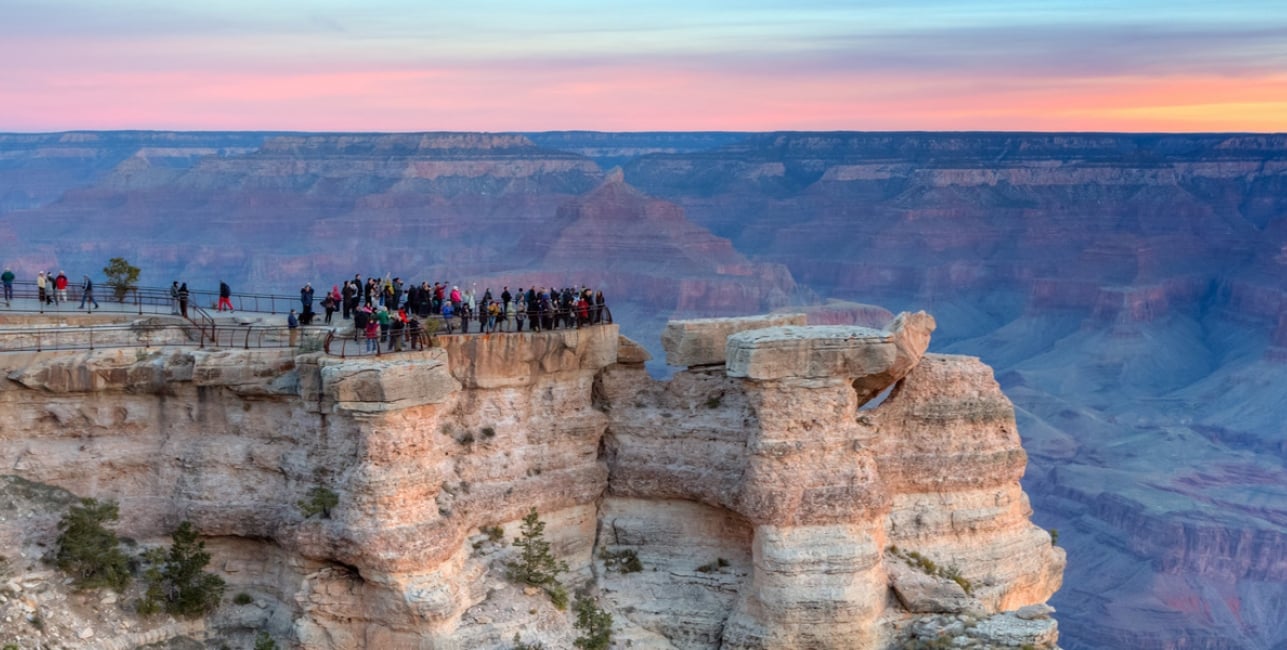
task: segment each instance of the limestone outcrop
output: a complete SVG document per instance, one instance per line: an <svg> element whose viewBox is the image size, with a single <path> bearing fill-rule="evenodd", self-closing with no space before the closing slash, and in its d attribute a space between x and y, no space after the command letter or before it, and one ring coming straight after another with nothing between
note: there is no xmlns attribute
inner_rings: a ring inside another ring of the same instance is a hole
<svg viewBox="0 0 1287 650"><path fill-rule="evenodd" d="M806 325L806 317L802 314L771 314L761 316L729 318L715 318L671 321L667 323L661 338L667 364L674 366L696 366L726 363L726 348L729 337L739 332L779 326Z"/></svg>
<svg viewBox="0 0 1287 650"><path fill-rule="evenodd" d="M515 636L567 648L576 634L566 613L503 578L521 518L534 507L545 522L553 551L570 566L565 583L590 588L613 616L616 639L634 648L887 648L946 629L946 615L970 616L962 648L998 639L1049 648L1058 637L1049 612L1035 610L1059 585L1064 555L1028 519L1029 505L1018 483L1025 464L1009 402L978 359L925 353L934 319L922 314L901 314L884 330L805 326L762 318L687 329L682 360L703 360L663 382L646 375L647 353L610 325L552 332L437 337L441 347L376 357L340 358L270 350L6 354L0 404L9 416L0 429L0 457L12 460L4 471L79 494L120 501L122 533L150 545L181 520L191 520L206 537L232 593L246 591L263 607L219 610L200 634L241 643L260 630L309 648L504 648ZM319 487L339 496L328 516L304 516L297 504ZM644 570L624 573L610 558L636 556ZM0 539L35 540L0 521Z"/></svg>
<svg viewBox="0 0 1287 650"><path fill-rule="evenodd" d="M1026 605L1044 602L1059 586L1064 558L1045 533L1027 521L1030 509L1018 483L1025 462L1011 407L988 370L977 359L924 354L934 319L922 314L900 314L886 331L847 327L778 327L747 329L727 337L728 366L692 368L666 382L647 384L630 368L609 368L604 375L605 392L619 396L622 384L641 387L611 410L609 504L619 498L635 504L627 531L637 531L648 518L639 512L658 499L702 502L734 523L746 545L729 554L728 570L741 586L720 631L720 648L882 647L913 636L913 621L928 614L969 612L981 622ZM962 584L907 566L901 553L913 552L960 578ZM652 556L648 547L666 536L633 532L640 557ZM1053 620L1027 639L1038 646L1053 643ZM888 397L876 407L862 408L872 395L893 388ZM892 580L895 594L921 594L903 602L888 595ZM716 619L709 611L695 611L693 621ZM655 515L655 526L664 530L666 518Z"/></svg>

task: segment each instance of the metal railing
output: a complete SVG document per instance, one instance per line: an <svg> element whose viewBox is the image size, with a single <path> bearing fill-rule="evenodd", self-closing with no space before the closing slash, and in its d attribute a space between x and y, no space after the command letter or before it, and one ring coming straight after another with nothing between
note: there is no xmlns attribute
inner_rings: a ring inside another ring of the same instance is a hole
<svg viewBox="0 0 1287 650"><path fill-rule="evenodd" d="M107 348L148 348L181 347L236 349L286 348L320 349L329 331L321 327L299 328L293 336L287 326L212 326L195 323L163 323L139 322L138 323L69 327L38 327L0 328L0 352L35 352L69 350L91 350Z"/></svg>
<svg viewBox="0 0 1287 650"><path fill-rule="evenodd" d="M118 297L115 289L102 280L94 280L92 295L100 307L94 311L119 312L132 312L140 314L179 313L178 302L171 296L169 287L131 287ZM53 312L90 311L93 307L92 302L81 307L82 290L79 282L69 284L64 291L66 299L61 301L51 279L46 290L46 300L41 300L37 283L33 281L14 281L12 301L0 301L0 309L15 311ZM246 294L233 294L230 298L234 311L275 314L302 307L298 296L250 293ZM188 308L215 310L218 300L219 291L189 289Z"/></svg>
<svg viewBox="0 0 1287 650"><path fill-rule="evenodd" d="M576 329L613 323L611 313L605 305L596 315L590 314L585 320L572 317L567 309L554 310L547 314L548 322L535 329L531 328L525 311L522 321L518 319L498 318L495 327L486 330L476 316L467 319L468 327L463 329L460 318L445 319L442 315L428 315L416 331L405 327L401 330L391 329L377 333L374 338L368 338L365 332L355 327L341 335L338 330L333 329L325 336L322 348L327 354L346 358L350 356L379 356L399 351L407 351L432 347L434 338L445 336L469 336ZM519 329L519 322L523 322L523 330Z"/></svg>

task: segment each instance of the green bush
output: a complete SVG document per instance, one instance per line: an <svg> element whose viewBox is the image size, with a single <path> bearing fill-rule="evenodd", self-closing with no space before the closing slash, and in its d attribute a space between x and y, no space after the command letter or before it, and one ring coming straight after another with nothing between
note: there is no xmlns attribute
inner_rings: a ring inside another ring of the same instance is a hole
<svg viewBox="0 0 1287 650"><path fill-rule="evenodd" d="M79 588L108 587L120 592L128 585L130 578L128 557L119 549L119 540L115 533L105 527L103 523L117 520L119 516L118 505L113 502L100 502L91 498L84 498L79 505L73 505L57 526L61 532L57 542L56 565L71 576Z"/></svg>
<svg viewBox="0 0 1287 650"><path fill-rule="evenodd" d="M254 650L278 650L277 644L267 632L260 631L256 638Z"/></svg>
<svg viewBox="0 0 1287 650"><path fill-rule="evenodd" d="M226 586L221 577L203 571L211 557L204 549L204 542L199 541L197 532L190 522L184 520L172 534L173 543L167 553L157 549L150 550L144 557L152 565L144 572L148 587L138 609L141 614L147 615L163 609L170 614L193 617L208 613L218 606Z"/></svg>
<svg viewBox="0 0 1287 650"><path fill-rule="evenodd" d="M540 520L536 509L532 508L528 515L524 517L519 537L515 538L513 544L521 550L518 559L507 564L508 577L515 582L540 587L545 591L557 608L563 609L567 606L567 592L558 581L558 575L568 570L566 563L556 560L551 552L549 543L544 537L545 523Z"/></svg>
<svg viewBox="0 0 1287 650"><path fill-rule="evenodd" d="M582 632L574 641L574 645L582 650L606 650L611 642L613 620L611 614L599 608L596 600L587 594L581 593L577 596L574 606L577 618L573 626Z"/></svg>
<svg viewBox="0 0 1287 650"><path fill-rule="evenodd" d="M513 639L513 645L511 650L547 650L543 643L537 642L527 643L522 641L520 635L516 632Z"/></svg>
<svg viewBox="0 0 1287 650"><path fill-rule="evenodd" d="M1050 537L1052 546L1056 546L1058 544L1059 536L1059 532L1056 528L1052 528L1048 530Z"/></svg>
<svg viewBox="0 0 1287 650"><path fill-rule="evenodd" d="M239 605L247 605L253 603L253 598L249 594L244 592L240 592L235 596L233 600L234 604Z"/></svg>
<svg viewBox="0 0 1287 650"><path fill-rule="evenodd" d="M600 552L600 558L604 560L605 566L608 570L624 573L642 572L643 566L636 553L633 549L624 549L619 551L611 552L603 547Z"/></svg>
<svg viewBox="0 0 1287 650"><path fill-rule="evenodd" d="M305 518L320 514L323 519L329 519L332 511L338 504L338 495L327 487L319 486L311 489L306 500L297 501L297 505Z"/></svg>
<svg viewBox="0 0 1287 650"><path fill-rule="evenodd" d="M478 530L487 535L489 541L493 543L499 543L503 542L504 536L504 531L502 527L498 525L493 525L489 526L483 526Z"/></svg>

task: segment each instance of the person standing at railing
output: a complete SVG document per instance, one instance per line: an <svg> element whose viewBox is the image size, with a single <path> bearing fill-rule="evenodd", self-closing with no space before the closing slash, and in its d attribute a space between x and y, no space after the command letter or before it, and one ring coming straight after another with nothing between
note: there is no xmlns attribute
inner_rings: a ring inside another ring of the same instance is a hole
<svg viewBox="0 0 1287 650"><path fill-rule="evenodd" d="M355 298L358 293L358 287L355 287L353 283L345 281L344 286L340 292L340 306L345 311L341 315L346 320L353 315L353 311L358 305L358 299Z"/></svg>
<svg viewBox="0 0 1287 650"><path fill-rule="evenodd" d="M66 302L68 301L67 294L67 289L69 282L68 278L61 269L54 281L55 295L55 301L59 303Z"/></svg>
<svg viewBox="0 0 1287 650"><path fill-rule="evenodd" d="M366 348L367 352L374 352L378 351L378 340L380 329L376 319L370 319L366 324L364 332L366 341Z"/></svg>
<svg viewBox="0 0 1287 650"><path fill-rule="evenodd" d="M321 305L325 311L325 324L331 324L333 314L336 310L336 300L328 293L322 300Z"/></svg>
<svg viewBox="0 0 1287 650"><path fill-rule="evenodd" d="M171 315L177 315L179 312L178 300L179 300L179 281L173 281L170 289L171 303Z"/></svg>
<svg viewBox="0 0 1287 650"><path fill-rule="evenodd" d="M44 304L48 302L47 289L47 279L44 271L39 271L36 282L38 290L38 299L39 303Z"/></svg>
<svg viewBox="0 0 1287 650"><path fill-rule="evenodd" d="M299 324L299 320L296 313L296 310L291 309L287 319L287 323L289 335L289 346L293 348L297 345L297 341Z"/></svg>
<svg viewBox="0 0 1287 650"><path fill-rule="evenodd" d="M88 275L84 275L81 290L82 288L82 294L79 308L85 308L87 301L93 305L93 309L98 309L99 305L93 296L93 283Z"/></svg>
<svg viewBox="0 0 1287 650"><path fill-rule="evenodd" d="M380 343L386 342L390 325L390 315L387 307L381 305L376 312L376 318L380 332Z"/></svg>
<svg viewBox="0 0 1287 650"><path fill-rule="evenodd" d="M231 297L231 290L229 285L225 281L220 281L219 298L217 305L217 311L223 312L225 305L230 313L235 313L230 299Z"/></svg>
<svg viewBox="0 0 1287 650"><path fill-rule="evenodd" d="M414 317L408 319L407 328L407 337L409 345L409 349L414 350L423 349L423 344L421 339L422 335L422 329L420 321Z"/></svg>
<svg viewBox="0 0 1287 650"><path fill-rule="evenodd" d="M10 267L5 267L3 274L0 274L0 280L3 284L4 294L4 298L6 307L10 306L13 296L13 283L16 277Z"/></svg>
<svg viewBox="0 0 1287 650"><path fill-rule="evenodd" d="M300 300L302 307L301 312L306 313L312 312L312 307L314 299L314 289L312 288L310 283L306 283L300 290Z"/></svg>
<svg viewBox="0 0 1287 650"><path fill-rule="evenodd" d="M181 316L186 319L188 318L188 312L187 312L190 293L185 281L180 286L178 290L178 298L180 313Z"/></svg>

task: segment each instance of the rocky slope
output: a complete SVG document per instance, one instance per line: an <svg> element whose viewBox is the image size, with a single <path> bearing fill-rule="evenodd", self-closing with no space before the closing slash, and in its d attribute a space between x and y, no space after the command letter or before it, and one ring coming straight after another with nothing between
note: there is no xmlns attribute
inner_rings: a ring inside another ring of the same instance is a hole
<svg viewBox="0 0 1287 650"><path fill-rule="evenodd" d="M252 604L226 606L200 624L132 618L120 603L78 596L29 574L16 576L1 597L25 603L22 617L0 629L28 643L44 637L23 618L45 616L52 634L78 635L88 627L101 647L178 635L243 644L260 631L309 648L401 647L446 648L507 647L515 634L567 648L576 632L543 595L528 593L505 580L503 564L515 551L480 530L498 524L512 537L529 508L540 512L555 550L572 568L565 581L593 589L613 616L619 645L649 648L878 648L946 634L966 647L1053 645L1057 629L1042 604L1059 587L1064 555L1028 518L1032 511L1018 483L1025 464L1009 402L977 359L925 354L933 319L904 313L888 329L765 327L762 321L687 327L707 350L727 340L728 360L682 369L671 382L651 379L642 367L647 355L610 326L547 333L441 337L442 347L366 360L285 351L129 350L5 355L0 457L11 459L7 484L36 482L121 503L120 533L150 546L182 519L200 528L232 593L248 593ZM70 494L39 487L63 499L24 497L0 530L22 552L12 569L31 570ZM330 518L304 517L296 503L318 485L340 494ZM628 549L643 562L642 573L613 572L602 556ZM912 551L956 572L958 583L914 565Z"/></svg>

